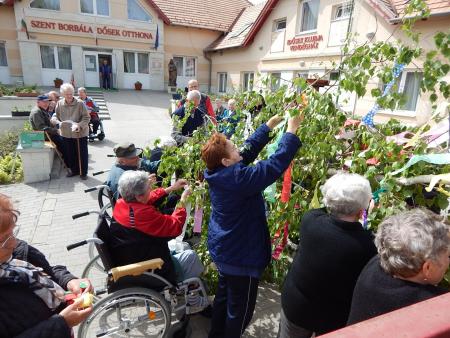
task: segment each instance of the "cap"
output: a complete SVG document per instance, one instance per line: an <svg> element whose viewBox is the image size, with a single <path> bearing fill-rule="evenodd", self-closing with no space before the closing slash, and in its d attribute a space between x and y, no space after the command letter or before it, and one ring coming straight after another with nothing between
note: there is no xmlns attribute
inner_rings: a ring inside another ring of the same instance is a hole
<svg viewBox="0 0 450 338"><path fill-rule="evenodd" d="M37 98L38 101L48 101L50 100L48 95L39 95Z"/></svg>
<svg viewBox="0 0 450 338"><path fill-rule="evenodd" d="M115 148L113 149L117 157L129 158L133 157L138 156L142 153L142 149L140 148L136 148L134 144L132 143L127 142L119 145Z"/></svg>

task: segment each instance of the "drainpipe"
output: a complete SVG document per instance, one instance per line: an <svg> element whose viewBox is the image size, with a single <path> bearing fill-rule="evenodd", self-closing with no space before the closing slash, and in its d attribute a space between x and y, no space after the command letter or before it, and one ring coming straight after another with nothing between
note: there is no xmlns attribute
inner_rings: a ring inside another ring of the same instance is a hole
<svg viewBox="0 0 450 338"><path fill-rule="evenodd" d="M212 77L212 60L208 55L207 51L205 50L203 50L203 54L205 59L208 60L209 64L209 69L208 86L208 95L211 91Z"/></svg>

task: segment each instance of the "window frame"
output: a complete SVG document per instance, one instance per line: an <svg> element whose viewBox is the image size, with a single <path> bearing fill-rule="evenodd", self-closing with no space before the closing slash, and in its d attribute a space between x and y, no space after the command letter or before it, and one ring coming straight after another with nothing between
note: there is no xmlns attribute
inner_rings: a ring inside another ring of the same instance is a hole
<svg viewBox="0 0 450 338"><path fill-rule="evenodd" d="M127 0L127 20L137 22L154 23L154 19L153 15L150 14L146 9L142 7L138 0L133 0L131 1L135 1L137 4L142 10L142 11L150 17L150 21L134 19L130 19L128 15L128 6L129 0Z"/></svg>
<svg viewBox="0 0 450 338"><path fill-rule="evenodd" d="M79 10L80 14L90 16L109 17L111 17L110 5L110 1L108 0L106 0L108 4L108 15L101 14L97 14L97 0L91 0L93 1L93 5L94 13L88 13L82 12L81 3L82 0L78 0L79 6Z"/></svg>
<svg viewBox="0 0 450 338"><path fill-rule="evenodd" d="M302 35L311 34L317 32L318 30L319 16L317 19L316 26L314 29L302 31L303 21L303 8L305 3L307 3L316 1L319 3L318 5L320 10L320 1L321 0L299 0L298 5L299 3L298 9L297 18L297 28L296 35Z"/></svg>
<svg viewBox="0 0 450 338"><path fill-rule="evenodd" d="M61 45L41 44L39 44L39 52L41 60L41 69L54 70L73 71L73 63L71 53L71 46ZM55 66L55 68L45 68L43 65L41 46L49 47L53 49L53 58ZM62 68L60 68L60 66L58 48L69 48L70 56L70 69Z"/></svg>
<svg viewBox="0 0 450 338"><path fill-rule="evenodd" d="M226 72L219 72L217 73L218 77L218 93L227 93L228 75L228 73ZM223 81L223 75L225 79L224 78L225 82L223 83L222 83ZM222 88L223 90L220 89L222 84L224 88Z"/></svg>
<svg viewBox="0 0 450 338"><path fill-rule="evenodd" d="M281 87L281 77L282 73L280 72L271 72L270 74L269 72L270 80L270 90L274 92L275 91L279 90ZM278 80L278 84L276 88L275 89L273 79L277 77L273 77L274 75L275 74L279 74Z"/></svg>
<svg viewBox="0 0 450 338"><path fill-rule="evenodd" d="M350 19L351 11L352 4L351 1L348 1L344 2L334 5L332 9L332 15L331 22L339 21L344 20ZM343 8L342 9L350 7L350 12L348 15L348 16L336 18L337 13L339 8Z"/></svg>
<svg viewBox="0 0 450 338"><path fill-rule="evenodd" d="M273 23L272 32L274 33L286 31L287 25L287 19L285 16L284 18L280 18L273 21ZM278 28L278 24L281 22L283 22L285 23L285 27L281 29Z"/></svg>
<svg viewBox="0 0 450 338"><path fill-rule="evenodd" d="M252 91L254 87L255 72L254 72L248 71L250 72L243 72L242 78L243 80L242 87L244 91ZM248 77L247 82L245 78L247 75ZM251 78L253 79L250 79Z"/></svg>
<svg viewBox="0 0 450 338"><path fill-rule="evenodd" d="M34 10L38 10L53 11L61 11L61 0L57 0L59 1L59 9L53 9L43 8L39 8L31 7L31 5L33 1L30 1L29 5L28 5L30 9Z"/></svg>
<svg viewBox="0 0 450 338"><path fill-rule="evenodd" d="M173 58L182 58L183 60L183 73L182 75L178 75L178 66L177 69L177 76L183 77L196 78L198 73L198 58L195 56L177 55L173 55ZM188 58L192 58L194 61L194 75L186 75L187 64L187 60Z"/></svg>
<svg viewBox="0 0 450 338"><path fill-rule="evenodd" d="M6 65L1 65L0 63L0 67L5 67L5 68L9 67L7 51L6 46L6 42L4 41L0 41L0 50L3 46L5 57Z"/></svg>

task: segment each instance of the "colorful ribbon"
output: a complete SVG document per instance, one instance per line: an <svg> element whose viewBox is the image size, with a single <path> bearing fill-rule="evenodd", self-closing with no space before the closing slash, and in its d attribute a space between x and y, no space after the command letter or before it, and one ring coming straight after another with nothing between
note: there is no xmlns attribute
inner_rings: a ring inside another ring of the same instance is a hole
<svg viewBox="0 0 450 338"><path fill-rule="evenodd" d="M424 161L428 163L441 165L446 164L450 164L450 153L440 153L442 154L437 154L417 155L413 155L404 167L391 173L391 175L396 175L404 171L408 168L417 163L421 161Z"/></svg>
<svg viewBox="0 0 450 338"><path fill-rule="evenodd" d="M194 217L194 221L193 232L196 233L201 233L202 222L203 218L203 207L199 207L197 204L195 211Z"/></svg>

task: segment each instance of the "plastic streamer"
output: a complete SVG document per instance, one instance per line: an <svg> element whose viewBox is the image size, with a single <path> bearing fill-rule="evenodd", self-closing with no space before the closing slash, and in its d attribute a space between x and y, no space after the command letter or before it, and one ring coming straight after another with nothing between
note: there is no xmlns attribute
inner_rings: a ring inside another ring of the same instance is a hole
<svg viewBox="0 0 450 338"><path fill-rule="evenodd" d="M202 222L203 218L203 207L201 207L198 205L196 205L194 216L194 221L193 232L196 233L201 233Z"/></svg>

